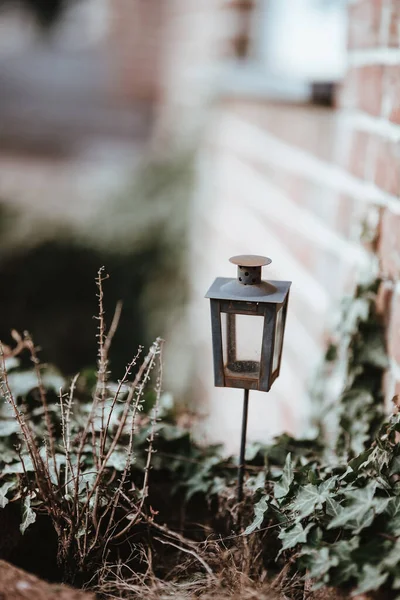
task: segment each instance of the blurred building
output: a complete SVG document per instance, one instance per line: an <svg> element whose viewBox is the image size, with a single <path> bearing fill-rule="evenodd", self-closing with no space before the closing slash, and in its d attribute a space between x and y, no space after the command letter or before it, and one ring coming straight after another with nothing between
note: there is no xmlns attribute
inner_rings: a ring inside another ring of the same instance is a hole
<svg viewBox="0 0 400 600"><path fill-rule="evenodd" d="M105 264L112 273L112 299L118 289L126 302L123 314L130 313L122 324L126 337L121 360L128 360L128 336L132 330L132 345L161 334L168 339L166 386L180 396L187 390L190 350L182 303L186 288L183 275L187 253L187 226L192 167L200 127L218 69L225 22L216 22L218 2L203 2L200 10L195 2L171 0L72 0L66 3L48 1L65 7L50 28L39 28L32 12L22 3L9 1L0 10L0 211L0 269L2 281L0 336L5 337L11 327L29 328L43 347L46 360L63 362L59 365L68 372L95 361L95 354L88 358L93 331L94 290L93 277L98 266ZM66 357L56 347L64 346ZM60 252L54 245L63 245Z"/></svg>

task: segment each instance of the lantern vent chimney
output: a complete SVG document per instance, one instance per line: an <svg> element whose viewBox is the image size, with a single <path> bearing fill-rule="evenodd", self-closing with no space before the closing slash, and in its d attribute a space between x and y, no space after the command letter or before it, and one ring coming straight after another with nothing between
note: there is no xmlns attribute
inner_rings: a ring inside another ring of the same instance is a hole
<svg viewBox="0 0 400 600"><path fill-rule="evenodd" d="M240 255L229 258L230 262L237 265L237 281L242 285L261 285L262 267L268 265L272 262L270 258L257 255Z"/></svg>

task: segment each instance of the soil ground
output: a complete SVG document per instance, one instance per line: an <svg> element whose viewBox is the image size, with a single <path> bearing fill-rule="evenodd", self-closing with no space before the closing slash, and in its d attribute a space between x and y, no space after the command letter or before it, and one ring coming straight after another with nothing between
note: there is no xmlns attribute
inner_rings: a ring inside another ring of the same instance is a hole
<svg viewBox="0 0 400 600"><path fill-rule="evenodd" d="M0 600L94 600L95 596L60 584L50 584L41 580L34 576L23 571L4 561L0 560Z"/></svg>

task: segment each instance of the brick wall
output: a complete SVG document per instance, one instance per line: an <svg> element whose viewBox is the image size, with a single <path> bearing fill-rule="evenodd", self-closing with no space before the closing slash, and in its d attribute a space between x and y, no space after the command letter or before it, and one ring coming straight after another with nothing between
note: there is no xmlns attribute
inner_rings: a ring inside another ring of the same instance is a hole
<svg viewBox="0 0 400 600"><path fill-rule="evenodd" d="M400 392L400 197L400 3L396 0L375 2L363 0L350 6L349 58L351 67L339 96L340 108L350 117L353 127L364 140L364 149L369 165L359 174L363 179L370 182L385 193L387 201L382 201L379 216L376 251L378 256L380 273L384 280L381 287L380 306L386 325L390 366L386 378L386 395L388 409L393 395Z"/></svg>
<svg viewBox="0 0 400 600"><path fill-rule="evenodd" d="M220 100L207 134L199 167L204 174L194 209L192 267L195 278L193 285L193 329L198 354L196 387L199 404L206 398L204 430L208 437L225 440L232 449L237 449L240 425L241 392L212 388L208 305L200 298L215 275L235 276L227 260L232 254L245 253L265 254L274 259L267 276L293 280L282 374L269 394L253 393L250 409L250 437L263 439L283 429L299 433L307 423L310 412L309 383L322 356L329 328L342 296L351 290L359 277L378 272L386 279L382 286L380 304L385 314L391 366L386 379L387 396L400 391L400 7L398 0L359 0L349 4L349 69L337 95L336 110L234 97Z"/></svg>

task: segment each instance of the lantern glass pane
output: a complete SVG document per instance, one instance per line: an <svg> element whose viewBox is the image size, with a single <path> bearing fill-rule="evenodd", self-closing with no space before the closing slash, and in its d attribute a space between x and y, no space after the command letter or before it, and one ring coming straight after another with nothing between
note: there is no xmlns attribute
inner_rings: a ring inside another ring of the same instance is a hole
<svg viewBox="0 0 400 600"><path fill-rule="evenodd" d="M262 347L263 325L264 317L257 315L247 315L227 313L221 313L221 319L223 346L223 356L225 376L230 377L236 377L242 379L258 379L260 372L260 362Z"/></svg>
<svg viewBox="0 0 400 600"><path fill-rule="evenodd" d="M282 348L283 338L283 307L277 312L275 331L275 341L273 359L272 373L275 372L279 365L279 360Z"/></svg>

